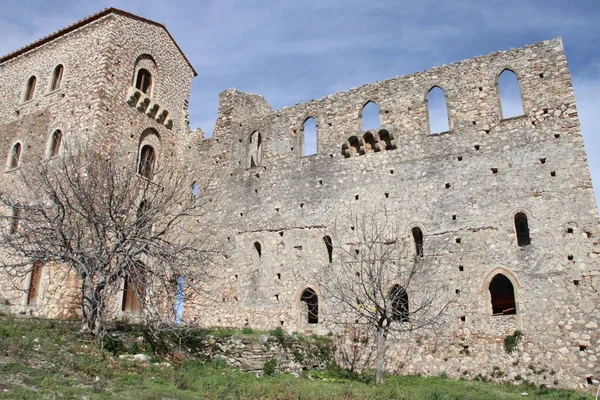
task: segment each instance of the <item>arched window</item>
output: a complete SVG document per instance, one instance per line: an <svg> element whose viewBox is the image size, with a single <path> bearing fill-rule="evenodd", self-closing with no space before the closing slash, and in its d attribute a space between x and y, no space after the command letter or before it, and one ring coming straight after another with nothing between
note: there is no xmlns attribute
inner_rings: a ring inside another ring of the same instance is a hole
<svg viewBox="0 0 600 400"><path fill-rule="evenodd" d="M302 132L302 143L301 152L302 156L307 156L312 155L317 153L318 146L317 145L317 130L316 121L313 117L309 117L303 124Z"/></svg>
<svg viewBox="0 0 600 400"><path fill-rule="evenodd" d="M55 130L50 139L50 141L48 153L49 158L51 158L59 155L62 137L62 132L59 130Z"/></svg>
<svg viewBox="0 0 600 400"><path fill-rule="evenodd" d="M20 218L20 209L16 206L12 208L12 214L10 219L9 234L16 234L19 226Z"/></svg>
<svg viewBox="0 0 600 400"><path fill-rule="evenodd" d="M520 212L514 215L514 222L517 239L518 246L526 246L530 244L530 237L528 225L528 221L527 217L525 213Z"/></svg>
<svg viewBox="0 0 600 400"><path fill-rule="evenodd" d="M148 95L150 95L152 86L152 78L150 72L143 68L139 68L136 79L136 88Z"/></svg>
<svg viewBox="0 0 600 400"><path fill-rule="evenodd" d="M409 321L409 306L408 295L405 289L401 285L395 284L391 289L389 293L389 300L391 308L391 321L405 322Z"/></svg>
<svg viewBox="0 0 600 400"><path fill-rule="evenodd" d="M151 145L144 145L141 150L140 155L138 169L138 173L142 176L146 177L148 179L152 179L154 172L154 168L156 160L154 149Z"/></svg>
<svg viewBox="0 0 600 400"><path fill-rule="evenodd" d="M262 256L262 252L261 245L259 242L254 242L253 245L254 259L256 260L260 260Z"/></svg>
<svg viewBox="0 0 600 400"><path fill-rule="evenodd" d="M427 97L428 116L429 130L429 134L435 134L450 131L447 105L446 100L446 96L444 90L437 86L433 86L430 90Z"/></svg>
<svg viewBox="0 0 600 400"><path fill-rule="evenodd" d="M362 131L366 131L372 129L378 129L380 126L380 111L379 107L376 103L372 101L368 101L363 107L361 111L361 121Z"/></svg>
<svg viewBox="0 0 600 400"><path fill-rule="evenodd" d="M19 166L20 162L21 152L22 148L21 143L16 142L18 143L15 143L11 150L11 152L9 158L9 167L12 168L16 168Z"/></svg>
<svg viewBox="0 0 600 400"><path fill-rule="evenodd" d="M176 281L176 294L175 317L175 324L180 325L182 322L185 296L184 291L184 276L177 276Z"/></svg>
<svg viewBox="0 0 600 400"><path fill-rule="evenodd" d="M350 147L351 148L349 148L351 156L360 154L360 145L359 140L356 136L352 136L348 139Z"/></svg>
<svg viewBox="0 0 600 400"><path fill-rule="evenodd" d="M522 115L524 114L521 94L518 79L515 73L508 69L504 69L499 76L496 84L500 100L501 110L501 118L504 119Z"/></svg>
<svg viewBox="0 0 600 400"><path fill-rule="evenodd" d="M55 68L52 75L51 81L51 85L50 90L53 91L59 89L61 83L64 67L60 64L55 67Z"/></svg>
<svg viewBox="0 0 600 400"><path fill-rule="evenodd" d="M368 132L363 135L364 150L366 152L376 152L380 150L375 138L371 132Z"/></svg>
<svg viewBox="0 0 600 400"><path fill-rule="evenodd" d="M34 265L30 274L30 279L28 287L27 298L27 306L33 306L37 305L40 293L43 265L41 261L37 261Z"/></svg>
<svg viewBox="0 0 600 400"><path fill-rule="evenodd" d="M490 283L489 289L491 297L492 309L492 313L494 316L501 315L516 314L516 305L513 285L509 279L504 274L496 274Z"/></svg>
<svg viewBox="0 0 600 400"><path fill-rule="evenodd" d="M31 76L27 82L25 91L24 100L24 101L28 101L32 99L34 94L35 89L37 80L35 76Z"/></svg>
<svg viewBox="0 0 600 400"><path fill-rule="evenodd" d="M383 129L379 131L379 137L380 143L386 144L385 145L385 150L392 150L396 148L396 146L393 140L393 135L387 130Z"/></svg>
<svg viewBox="0 0 600 400"><path fill-rule="evenodd" d="M261 165L262 161L262 139L261 135L257 130L250 135L249 142L249 150L248 167L251 168Z"/></svg>
<svg viewBox="0 0 600 400"><path fill-rule="evenodd" d="M332 263L333 250L333 246L331 237L329 236L324 236L323 239L323 241L326 247L328 255L328 259L329 263Z"/></svg>
<svg viewBox="0 0 600 400"><path fill-rule="evenodd" d="M310 288L306 288L302 293L300 301L305 304L304 311L305 313L306 311L307 321L310 324L318 324L318 296L314 290Z"/></svg>
<svg viewBox="0 0 600 400"><path fill-rule="evenodd" d="M423 258L424 253L423 248L424 241L423 240L423 235L422 230L418 227L413 227L412 230L412 234L415 246L415 253L416 257L421 258Z"/></svg>

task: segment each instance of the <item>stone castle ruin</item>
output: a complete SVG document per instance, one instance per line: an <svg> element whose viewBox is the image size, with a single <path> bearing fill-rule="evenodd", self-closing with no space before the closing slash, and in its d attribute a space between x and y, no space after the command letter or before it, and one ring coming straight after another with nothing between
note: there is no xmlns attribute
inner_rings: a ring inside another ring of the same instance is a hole
<svg viewBox="0 0 600 400"><path fill-rule="evenodd" d="M262 96L227 89L219 97L219 113L212 138L205 138L201 130L189 130L188 105L191 83L197 73L163 25L111 7L0 58L0 147L8 155L0 186L13 186L20 165L60 155L61 143L76 139L89 141L102 152L116 147L130 155L140 174L162 158L174 160L200 182L210 176L214 221L218 221L215 239L225 244L228 257L218 303L184 307L184 318L208 326L250 327L327 334L331 328L331 313L323 287L324 274L336 261L333 226L352 214L385 214L397 223L420 256L435 258L439 279L445 280L459 297L448 310L448 326L435 336L407 336L390 344L389 368L405 373L475 377L499 368L512 379L518 375L538 383L584 388L600 377L598 344L600 270L598 260L598 214L562 40L558 38L364 86L274 111ZM77 315L80 285L73 276L59 280L60 270L38 266L16 286L10 279L0 279L0 297L7 312L55 318ZM519 82L523 114L508 118L503 117L498 77L507 73ZM431 133L427 98L432 89L445 92L448 131ZM517 330L525 332L518 353L508 354L503 347L504 338ZM365 131L361 125L364 106L378 108L379 126ZM140 312L132 298L116 300L115 317ZM312 136L305 125L317 126Z"/></svg>

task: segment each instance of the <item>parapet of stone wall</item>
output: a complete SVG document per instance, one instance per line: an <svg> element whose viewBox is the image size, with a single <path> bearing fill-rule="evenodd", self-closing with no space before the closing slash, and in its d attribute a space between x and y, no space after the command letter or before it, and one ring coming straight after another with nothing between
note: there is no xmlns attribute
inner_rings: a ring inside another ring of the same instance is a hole
<svg viewBox="0 0 600 400"><path fill-rule="evenodd" d="M218 110L219 114L215 129L217 131L217 127L224 126L234 121L243 121L264 116L272 111L272 109L263 96L256 94L251 94L242 92L234 88L223 91L219 96L219 103Z"/></svg>

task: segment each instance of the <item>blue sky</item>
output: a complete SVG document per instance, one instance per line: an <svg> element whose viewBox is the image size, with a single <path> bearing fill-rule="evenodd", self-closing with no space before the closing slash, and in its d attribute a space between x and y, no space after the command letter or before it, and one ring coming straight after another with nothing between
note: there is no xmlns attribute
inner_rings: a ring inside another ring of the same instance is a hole
<svg viewBox="0 0 600 400"><path fill-rule="evenodd" d="M496 1L470 0L441 1L365 0L272 0L136 1L34 0L2 0L0 19L0 53L5 54L106 7L114 6L165 24L200 75L194 81L190 103L191 125L210 133L217 116L218 93L227 88L235 87L243 91L262 94L273 108L280 108L364 84L411 73L477 56L562 36L572 76L586 148L597 194L600 194L600 141L597 132L600 127L600 111L598 98L600 86L600 0L547 1L511 0Z"/></svg>

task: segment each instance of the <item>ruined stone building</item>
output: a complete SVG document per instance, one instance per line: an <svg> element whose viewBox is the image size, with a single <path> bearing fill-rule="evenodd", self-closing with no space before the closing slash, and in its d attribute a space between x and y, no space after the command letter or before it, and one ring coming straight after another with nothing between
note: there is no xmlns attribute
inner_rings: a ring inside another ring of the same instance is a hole
<svg viewBox="0 0 600 400"><path fill-rule="evenodd" d="M118 147L131 155L131 163L166 157L176 160L199 181L211 176L218 238L229 252L219 304L185 308L185 318L211 325L268 329L280 326L289 331L328 333L328 299L322 289L323 273L337 262L332 250L333 226L351 214L384 213L403 227L405 239L416 243L415 251L436 259L439 275L459 296L448 312L448 328L434 336L409 336L390 345L390 368L405 373L476 375L500 367L510 378L520 375L538 383L581 388L600 376L598 323L599 313L598 214L562 40L555 39L375 83L274 111L263 97L228 88L219 96L219 114L211 139L188 127L188 101L195 70L163 25L116 9L107 9L0 58L0 151L7 155L0 186L12 185L18 165L60 155L61 143L76 138L93 141L99 149ZM76 312L78 283L72 279L53 289L55 270L35 267L19 292L0 279L0 296L9 312L61 318ZM508 74L518 81L523 114L506 118L501 109L499 75ZM431 132L427 98L432 89L445 92L448 127L444 132ZM503 339L517 329L525 333L519 353L506 354ZM363 108L378 108L379 127L362 128ZM306 124L316 125L316 149L311 149ZM123 312L135 312L135 305L128 305Z"/></svg>

